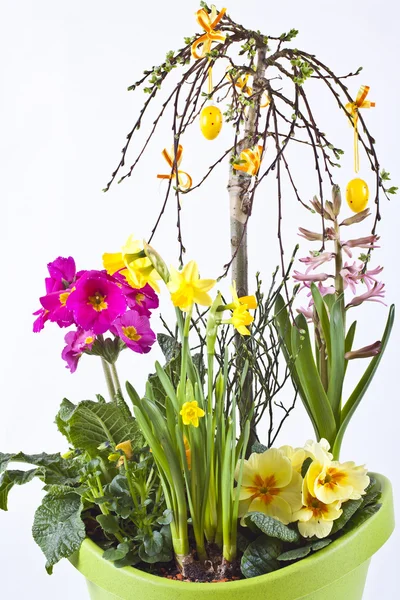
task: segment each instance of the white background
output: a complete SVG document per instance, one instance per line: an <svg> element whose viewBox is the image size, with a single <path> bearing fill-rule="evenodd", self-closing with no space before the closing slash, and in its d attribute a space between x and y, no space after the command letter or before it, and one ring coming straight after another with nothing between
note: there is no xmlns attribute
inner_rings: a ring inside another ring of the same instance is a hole
<svg viewBox="0 0 400 600"><path fill-rule="evenodd" d="M164 184L155 178L156 172L167 172L159 152L173 141L167 119L134 176L105 195L101 192L120 156L120 148L144 98L141 91L127 93L125 88L139 77L144 68L162 62L167 50L181 47L184 35L191 35L198 30L193 16L199 5L194 0L169 2L99 1L3 0L1 14L1 95L0 100L1 150L1 340L0 447L3 452L63 451L67 446L51 422L64 395L74 401L94 397L94 392L105 392L100 366L94 358L87 357L72 377L60 359L64 333L51 324L40 335L33 335L31 313L39 307L38 297L43 294L46 263L60 255L74 255L79 268L100 268L102 251L117 251L129 233L146 238L163 198ZM400 182L398 109L399 5L393 2L338 0L334 3L286 0L274 4L255 0L230 0L228 8L233 19L275 36L296 26L301 32L294 45L317 54L340 75L365 65L361 78L347 81L354 96L360 84L371 85L370 97L378 107L364 115L376 139L382 166L392 173L394 185ZM83 581L66 560L56 567L53 577L46 576L43 556L29 534L34 512L42 497L40 482L34 482L28 487L11 491L9 512L0 514L0 573L3 597L19 600L25 597L69 599L87 597ZM342 456L388 475L398 490L398 359L399 329L396 325L386 357L346 435ZM226 163L199 192L185 199L183 215L187 257L198 260L204 277L218 276L229 252ZM261 270L267 282L277 260L275 188L270 186L261 198L250 227L251 271ZM343 188L352 176L352 132L335 103L318 93L319 86L310 81L313 105L324 130L346 153L336 179ZM398 291L398 250L399 198L382 204L381 248L375 255L374 264L384 264L388 303L395 301ZM396 599L395 535L373 560L364 599ZM198 180L200 173L229 145L230 127L226 125L216 142L205 142L196 127L184 140L184 167ZM379 304L362 307L357 342L361 346L379 339L387 310ZM313 220L285 193L285 241L289 252L295 242L298 225L312 226ZM155 353L145 357L125 353L120 373L141 388L145 374L152 369ZM313 433L300 406L281 434L280 443L301 444ZM176 235L174 215L171 210L153 243L169 261L176 260ZM299 186L307 199L317 192L312 163L305 160L301 146L294 157L300 175ZM372 184L372 175L363 156L361 175ZM352 370L350 385L360 373L361 365ZM153 320L157 330L161 331L157 317ZM367 229L359 226L359 236Z"/></svg>

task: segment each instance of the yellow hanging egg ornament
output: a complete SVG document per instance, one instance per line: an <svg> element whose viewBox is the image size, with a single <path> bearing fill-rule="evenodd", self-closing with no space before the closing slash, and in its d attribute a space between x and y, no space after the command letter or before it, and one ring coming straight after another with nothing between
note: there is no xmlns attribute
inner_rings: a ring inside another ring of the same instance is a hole
<svg viewBox="0 0 400 600"><path fill-rule="evenodd" d="M366 207L368 203L369 195L369 191L367 183L363 180L359 178L355 178L350 181L349 182L346 189L346 199L349 206L352 211L356 213L362 212Z"/></svg>
<svg viewBox="0 0 400 600"><path fill-rule="evenodd" d="M203 108L200 114L200 128L202 133L207 140L214 140L219 134L222 128L223 120L221 111L218 107L213 105L210 105Z"/></svg>

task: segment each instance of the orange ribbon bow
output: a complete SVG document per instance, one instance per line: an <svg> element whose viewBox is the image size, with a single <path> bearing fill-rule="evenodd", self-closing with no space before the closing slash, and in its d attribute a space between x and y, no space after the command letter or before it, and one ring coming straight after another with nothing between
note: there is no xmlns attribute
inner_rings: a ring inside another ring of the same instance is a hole
<svg viewBox="0 0 400 600"><path fill-rule="evenodd" d="M165 179L169 179L171 180L175 178L177 173L179 185L183 190L189 189L192 185L192 180L191 176L187 173L178 169L176 174L174 160L174 148L172 147L170 154L164 147L162 154L168 164L171 168L171 174L158 174L156 178ZM179 168L182 159L183 147L179 144L177 153L176 158L176 164Z"/></svg>
<svg viewBox="0 0 400 600"><path fill-rule="evenodd" d="M214 31L215 28L226 13L226 8L222 8L218 15L215 6L213 6L210 14L204 9L197 10L196 17L197 21L201 27L205 30L205 33L192 43L191 50L192 56L197 60L205 57L211 50L212 42L225 42L226 36L219 31ZM198 49L201 44L203 46L199 52Z"/></svg>
<svg viewBox="0 0 400 600"><path fill-rule="evenodd" d="M369 92L370 88L369 86L361 86L359 90L355 101L347 103L345 107L347 111L350 115L352 119L353 123L354 131L354 169L357 174L359 170L359 160L358 137L358 122L359 114L358 112L360 108L370 108L375 107L375 102L368 101L366 98Z"/></svg>
<svg viewBox="0 0 400 600"><path fill-rule="evenodd" d="M247 85L247 83L249 78L249 74L245 74L243 77L239 77L236 79L228 73L226 77L231 81L234 82L235 86L239 88L243 93L249 96L253 95L253 88ZM260 104L260 108L266 107L270 104L270 100L267 94L264 93L265 99Z"/></svg>
<svg viewBox="0 0 400 600"><path fill-rule="evenodd" d="M240 153L239 160L242 162L239 164L233 164L233 168L244 172L249 175L253 176L257 174L259 170L261 162L261 157L263 150L263 146L259 145L254 149L247 148Z"/></svg>

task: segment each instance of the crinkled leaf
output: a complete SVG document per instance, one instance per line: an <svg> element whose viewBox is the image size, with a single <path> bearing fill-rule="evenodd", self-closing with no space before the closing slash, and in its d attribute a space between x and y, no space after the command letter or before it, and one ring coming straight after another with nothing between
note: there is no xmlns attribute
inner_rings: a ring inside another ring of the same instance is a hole
<svg viewBox="0 0 400 600"><path fill-rule="evenodd" d="M329 545L332 541L332 540L328 538L324 538L324 539L319 540L312 543L311 545L314 552L318 551L324 548Z"/></svg>
<svg viewBox="0 0 400 600"><path fill-rule="evenodd" d="M341 516L333 522L333 526L331 532L333 534L342 529L346 524L353 516L362 504L362 498L357 500L350 500L344 503L343 503L341 507L343 511Z"/></svg>
<svg viewBox="0 0 400 600"><path fill-rule="evenodd" d="M118 474L111 482L108 488L111 495L118 497L123 497L130 494L128 481L126 476L122 474Z"/></svg>
<svg viewBox="0 0 400 600"><path fill-rule="evenodd" d="M345 528L344 526L342 530L344 534L351 530L358 527L381 509L381 504L372 504L374 505L369 505L365 507L360 508L354 515L352 519L346 523Z"/></svg>
<svg viewBox="0 0 400 600"><path fill-rule="evenodd" d="M276 570L280 568L280 564L277 558L281 553L282 549L282 542L276 539L271 539L264 535L260 535L256 540L249 544L242 557L241 562L241 571L246 578L250 578L265 574Z"/></svg>
<svg viewBox="0 0 400 600"><path fill-rule="evenodd" d="M54 565L62 558L68 557L78 550L82 542L85 538L85 527L81 517L83 506L80 496L69 490L69 492L56 494L47 494L35 514L32 532L35 540L45 554L47 560L46 565L47 572L51 575Z"/></svg>
<svg viewBox="0 0 400 600"><path fill-rule="evenodd" d="M106 533L115 533L119 531L119 525L118 520L115 516L111 515L106 515L102 514L97 516L96 519Z"/></svg>
<svg viewBox="0 0 400 600"><path fill-rule="evenodd" d="M275 519L260 512L252 512L245 519L247 526L250 522L257 527L262 532L270 537L278 539L285 542L296 542L300 539L300 535L296 530L292 529Z"/></svg>
<svg viewBox="0 0 400 600"><path fill-rule="evenodd" d="M181 348L181 344L177 340L176 338L165 334L161 333L157 335L157 341L162 351L166 361L169 362L180 353Z"/></svg>
<svg viewBox="0 0 400 600"><path fill-rule="evenodd" d="M329 545L333 540L326 538L305 545L298 548L292 549L285 552L278 556L278 560L283 562L288 561L293 561L298 560L305 557L311 553L311 551L315 552Z"/></svg>
<svg viewBox="0 0 400 600"><path fill-rule="evenodd" d="M79 481L79 467L73 460L65 459L58 453L54 454L47 454L45 453L30 455L20 452L15 454L0 454L0 473L5 470L10 462L24 463L39 467L43 467L43 480L48 484L62 484L71 485Z"/></svg>
<svg viewBox="0 0 400 600"><path fill-rule="evenodd" d="M9 491L11 490L14 485L22 485L29 482L36 476L42 473L42 469L33 469L28 471L12 470L7 471L3 473L0 477L0 509L6 511L9 509L7 504Z"/></svg>
<svg viewBox="0 0 400 600"><path fill-rule="evenodd" d="M251 452L254 453L260 454L265 452L265 451L269 449L266 446L261 443L257 441L252 445Z"/></svg>
<svg viewBox="0 0 400 600"><path fill-rule="evenodd" d="M93 455L97 454L98 447L106 441L116 445L127 440L131 440L133 449L143 447L144 441L135 419L126 415L126 411L121 409L114 403L102 403L86 400L79 403L74 410L65 411L65 406L61 408L58 414L59 419L65 422L65 430L70 443L76 448L83 449Z"/></svg>

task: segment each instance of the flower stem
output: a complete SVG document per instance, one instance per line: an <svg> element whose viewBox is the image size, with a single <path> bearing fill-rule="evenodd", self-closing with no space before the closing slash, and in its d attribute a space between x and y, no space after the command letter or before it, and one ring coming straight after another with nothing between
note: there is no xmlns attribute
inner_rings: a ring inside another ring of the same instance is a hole
<svg viewBox="0 0 400 600"><path fill-rule="evenodd" d="M121 384L119 378L115 363L112 363L110 367L114 385L115 385L116 391L121 397L123 397Z"/></svg>
<svg viewBox="0 0 400 600"><path fill-rule="evenodd" d="M101 358L103 370L107 386L111 401L116 401L116 394L114 385L110 368L109 364L105 360L104 358Z"/></svg>

